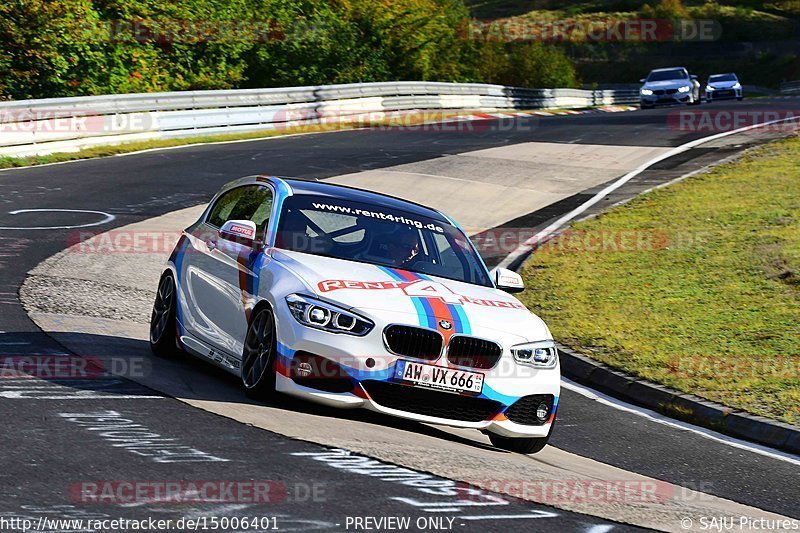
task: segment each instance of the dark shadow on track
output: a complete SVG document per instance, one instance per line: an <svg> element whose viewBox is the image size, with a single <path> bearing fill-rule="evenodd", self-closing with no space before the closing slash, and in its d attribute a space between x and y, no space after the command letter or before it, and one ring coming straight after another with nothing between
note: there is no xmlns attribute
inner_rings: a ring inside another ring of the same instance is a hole
<svg viewBox="0 0 800 533"><path fill-rule="evenodd" d="M186 354L170 359L161 358L152 354L146 341L120 337L79 333L53 333L51 338L44 333L26 333L26 336L44 337L41 342L55 340L64 347L58 355L43 355L30 353L0 354L0 376L8 383L30 383L41 394L58 390L60 394L89 394L101 391L105 395L170 396L185 399L236 403L248 405L263 405L294 412L360 422L438 438L477 448L493 450L499 453L509 453L478 441L455 435L432 426L364 409L339 409L280 394L268 402L258 402L245 397L239 378L202 359ZM0 334L0 343L14 333ZM67 355L71 352L87 355ZM0 389L5 381L0 379Z"/></svg>

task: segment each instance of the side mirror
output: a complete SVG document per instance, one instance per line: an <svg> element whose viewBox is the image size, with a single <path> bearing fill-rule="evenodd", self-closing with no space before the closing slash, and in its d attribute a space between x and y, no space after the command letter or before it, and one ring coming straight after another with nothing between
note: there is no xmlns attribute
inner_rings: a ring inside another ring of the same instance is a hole
<svg viewBox="0 0 800 533"><path fill-rule="evenodd" d="M643 84L647 81L645 80L647 79L643 78L639 80L639 83Z"/></svg>
<svg viewBox="0 0 800 533"><path fill-rule="evenodd" d="M245 220L230 220L225 222L219 232L220 238L235 242L252 246L256 239L256 234L257 230L256 225L253 221Z"/></svg>
<svg viewBox="0 0 800 533"><path fill-rule="evenodd" d="M509 293L518 293L524 291L524 283L520 275L513 271L503 268L495 268L490 273L497 288Z"/></svg>

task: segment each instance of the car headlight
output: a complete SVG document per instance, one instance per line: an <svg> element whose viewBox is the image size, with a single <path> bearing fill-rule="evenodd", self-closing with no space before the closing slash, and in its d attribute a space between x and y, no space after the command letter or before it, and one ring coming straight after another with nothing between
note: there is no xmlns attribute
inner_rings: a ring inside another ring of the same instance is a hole
<svg viewBox="0 0 800 533"><path fill-rule="evenodd" d="M692 87L688 86L683 86L678 88L678 91L682 93L686 93L690 91Z"/></svg>
<svg viewBox="0 0 800 533"><path fill-rule="evenodd" d="M527 364L543 368L552 368L556 366L558 359L557 350L555 344L552 340L547 340L522 344L514 346L510 349L517 363Z"/></svg>
<svg viewBox="0 0 800 533"><path fill-rule="evenodd" d="M326 302L321 301L310 297L293 294L286 297L286 301L292 314L297 321L306 326L333 333L340 333L358 336L366 335L375 326L372 322L346 310Z"/></svg>
<svg viewBox="0 0 800 533"><path fill-rule="evenodd" d="M712 92L717 89L714 88L716 87L711 86L707 86L706 89L707 92Z"/></svg>
<svg viewBox="0 0 800 533"><path fill-rule="evenodd" d="M653 92L652 90L643 88L642 90L641 88L641 94L644 95L648 96L653 94Z"/></svg>
<svg viewBox="0 0 800 533"><path fill-rule="evenodd" d="M741 84L738 82L737 82L731 87L734 89L739 89L741 88Z"/></svg>

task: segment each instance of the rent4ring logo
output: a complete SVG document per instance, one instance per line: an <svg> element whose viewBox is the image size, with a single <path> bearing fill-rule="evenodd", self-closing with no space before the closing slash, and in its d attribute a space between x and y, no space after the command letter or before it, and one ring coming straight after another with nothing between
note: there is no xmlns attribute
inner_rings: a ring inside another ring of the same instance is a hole
<svg viewBox="0 0 800 533"><path fill-rule="evenodd" d="M324 204L312 202L313 208L322 211L326 211L348 215L361 216L369 218L373 218L410 226L422 229L444 233L444 228L434 223L430 223L424 224L418 220L408 218L402 215L369 210L340 205Z"/></svg>
<svg viewBox="0 0 800 533"><path fill-rule="evenodd" d="M446 303L459 305L472 304L500 308L527 310L525 306L515 301L480 299L457 294L442 283L419 279L411 281L367 281L345 280L325 280L318 283L319 290L324 293L339 290L377 290L400 289L406 296L415 297L437 298Z"/></svg>

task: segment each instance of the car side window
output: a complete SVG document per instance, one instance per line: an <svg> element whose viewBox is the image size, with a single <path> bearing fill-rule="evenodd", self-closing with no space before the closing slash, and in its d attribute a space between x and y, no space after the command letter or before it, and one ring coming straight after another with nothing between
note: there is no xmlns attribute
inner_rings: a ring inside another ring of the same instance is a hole
<svg viewBox="0 0 800 533"><path fill-rule="evenodd" d="M239 187L224 194L218 199L207 219L208 223L220 228L229 220L249 220L256 223L257 234L263 236L269 221L272 209L273 201L272 191L266 186L249 186Z"/></svg>

